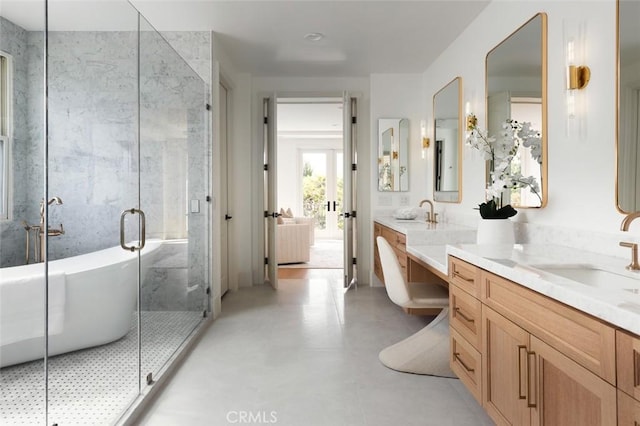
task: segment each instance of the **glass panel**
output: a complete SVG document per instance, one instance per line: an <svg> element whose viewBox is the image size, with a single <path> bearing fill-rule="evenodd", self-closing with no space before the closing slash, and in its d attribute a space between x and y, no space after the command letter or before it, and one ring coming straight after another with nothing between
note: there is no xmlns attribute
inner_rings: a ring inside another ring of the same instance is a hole
<svg viewBox="0 0 640 426"><path fill-rule="evenodd" d="M0 221L0 424L46 424L44 346L45 326L45 274L44 263L34 263L34 247L40 225L39 202L43 198L44 94L43 62L45 1L15 1L1 0L0 15L0 51L7 59L4 64L9 73L6 80L1 83L4 102L1 107L2 127L0 144L3 148L0 155L7 172L12 162L13 178L1 185L12 194L13 199L3 199L9 203ZM26 312L29 316L21 317Z"/></svg>
<svg viewBox="0 0 640 426"><path fill-rule="evenodd" d="M137 75L138 20L136 11L124 0L109 1L49 1L49 22L47 63L48 111L48 189L41 207L47 218L47 254L49 274L49 327L51 334L48 344L48 424L112 424L138 395L138 328L137 317L138 254L120 249L120 212L138 206ZM128 244L139 238L137 217L126 215L124 239Z"/></svg>
<svg viewBox="0 0 640 426"><path fill-rule="evenodd" d="M324 152L304 152L302 155L302 171L303 215L305 217L314 218L315 228L319 236L326 228L327 213L328 209L327 204L328 200L327 195L327 154Z"/></svg>
<svg viewBox="0 0 640 426"><path fill-rule="evenodd" d="M141 306L141 377L144 385L149 373L155 378L162 372L167 362L203 318L203 312L209 310L205 292L209 286L207 265L208 253L208 177L207 112L205 108L208 88L199 76L149 23L143 20L141 24L140 43L140 205L146 216L146 230L147 246L159 247L151 255L142 257ZM181 33L179 37L189 37L189 33Z"/></svg>

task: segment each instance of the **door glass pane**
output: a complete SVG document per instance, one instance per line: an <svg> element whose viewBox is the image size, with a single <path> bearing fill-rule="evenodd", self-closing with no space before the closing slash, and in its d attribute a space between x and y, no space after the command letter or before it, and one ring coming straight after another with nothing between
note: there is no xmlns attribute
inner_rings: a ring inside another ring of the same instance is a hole
<svg viewBox="0 0 640 426"><path fill-rule="evenodd" d="M2 203L7 203L0 222L0 424L45 424L46 414L44 362L45 348L45 263L34 263L34 246L40 224L39 203L44 194L43 161L44 133L44 88L43 67L45 0L35 0L30 2L0 0L0 53L5 57L0 92L0 138L2 169L1 181L10 176L6 172L13 171L12 179L2 183ZM27 260L27 241L29 241L30 256Z"/></svg>
<svg viewBox="0 0 640 426"><path fill-rule="evenodd" d="M315 228L320 234L327 228L327 213L331 206L327 207L327 156L325 152L303 152L302 157L302 189L303 211L304 217L314 218ZM281 191L285 193L289 191Z"/></svg>
<svg viewBox="0 0 640 426"><path fill-rule="evenodd" d="M168 360L202 320L204 312L209 310L205 291L209 286L208 276L209 206L206 200L208 192L208 146L205 141L208 130L206 105L208 88L202 79L178 54L166 40L178 35L184 43L189 34L157 33L148 22L141 20L140 41L140 207L146 215L146 245L159 247L150 256L142 256L141 267L141 379L144 387L149 374L156 378L163 370Z"/></svg>
<svg viewBox="0 0 640 426"><path fill-rule="evenodd" d="M48 404L48 424L109 424L115 422L138 394L138 334L137 311L138 255L120 248L120 219L122 211L137 206L138 193L137 116L137 43L138 15L126 0L109 1L49 1L49 20L47 66L48 155L47 168L48 188L40 209L46 213L48 228L46 234L49 281ZM125 243L139 239L137 219L129 216L126 221Z"/></svg>

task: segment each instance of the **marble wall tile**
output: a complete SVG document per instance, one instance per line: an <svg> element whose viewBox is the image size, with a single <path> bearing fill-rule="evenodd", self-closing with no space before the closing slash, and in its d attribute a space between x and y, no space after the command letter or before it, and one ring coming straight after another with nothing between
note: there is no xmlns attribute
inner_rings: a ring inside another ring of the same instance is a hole
<svg viewBox="0 0 640 426"><path fill-rule="evenodd" d="M208 33L166 33L190 59L190 67L163 38L152 32L141 33L140 67L138 71L137 36L136 32L49 32L48 110L49 196L60 196L64 204L50 206L48 220L53 227L64 225L65 235L49 238L49 259L74 256L119 244L119 223L121 211L138 205L138 185L140 185L140 204L147 213L148 238L188 238L189 265L161 273L160 268L149 275L159 278L142 297L157 309L198 310L203 309L208 263L208 208L205 198L208 194L209 165L206 156L211 152L207 140L209 126L205 107L210 89L198 74L209 79L210 37ZM15 85L24 104L18 106L21 134L16 134L16 141L26 140L14 152L15 169L20 171L16 178L14 220L0 224L2 266L23 263L25 232L19 222L24 219L33 224L39 223L39 203L43 196L44 123L43 119L42 34L28 32L0 20L0 48L6 51L10 43L20 57L20 80ZM127 217L127 239L132 240L138 237L133 230L135 218ZM200 200L200 212L188 212L189 200ZM158 289L173 288L168 296L157 299ZM168 281L178 283L172 287L163 285Z"/></svg>
<svg viewBox="0 0 640 426"><path fill-rule="evenodd" d="M43 193L42 155L43 151L42 137L43 133L42 110L44 96L42 42L43 38L41 32L29 32L7 20L0 17L0 49L13 57L13 115L14 123L11 144L12 175L11 184L11 220L0 220L0 267L19 265L24 263L26 233L21 222L28 219L38 212L38 203ZM39 157L31 159L34 152L39 152ZM36 105L40 108L39 113L33 113ZM34 198L38 200L35 204L31 202Z"/></svg>

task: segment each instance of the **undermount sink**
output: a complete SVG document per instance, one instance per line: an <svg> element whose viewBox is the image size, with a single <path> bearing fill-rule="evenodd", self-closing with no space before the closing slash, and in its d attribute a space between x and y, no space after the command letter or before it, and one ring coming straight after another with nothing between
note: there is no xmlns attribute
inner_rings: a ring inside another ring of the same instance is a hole
<svg viewBox="0 0 640 426"><path fill-rule="evenodd" d="M583 264L575 264L573 265L535 265L535 268L539 269L551 274L560 276L585 285L597 288L628 291L636 294L640 294L640 272L623 271L615 272L605 270L593 265Z"/></svg>

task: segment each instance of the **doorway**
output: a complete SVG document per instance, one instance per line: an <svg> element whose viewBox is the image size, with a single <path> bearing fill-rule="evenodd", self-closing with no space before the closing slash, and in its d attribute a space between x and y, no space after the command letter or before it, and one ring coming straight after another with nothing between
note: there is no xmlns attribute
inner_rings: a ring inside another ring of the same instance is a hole
<svg viewBox="0 0 640 426"><path fill-rule="evenodd" d="M284 231L286 226L309 227L309 251L308 260L305 253L300 253L300 257L288 258L278 267L289 269L344 269L344 240L343 189L344 184L343 125L343 99L278 99L277 110L278 204L280 211L284 216L280 222ZM280 237L281 242L286 245L291 243ZM307 245L298 247L302 251L307 250ZM286 234L290 234L288 227Z"/></svg>

